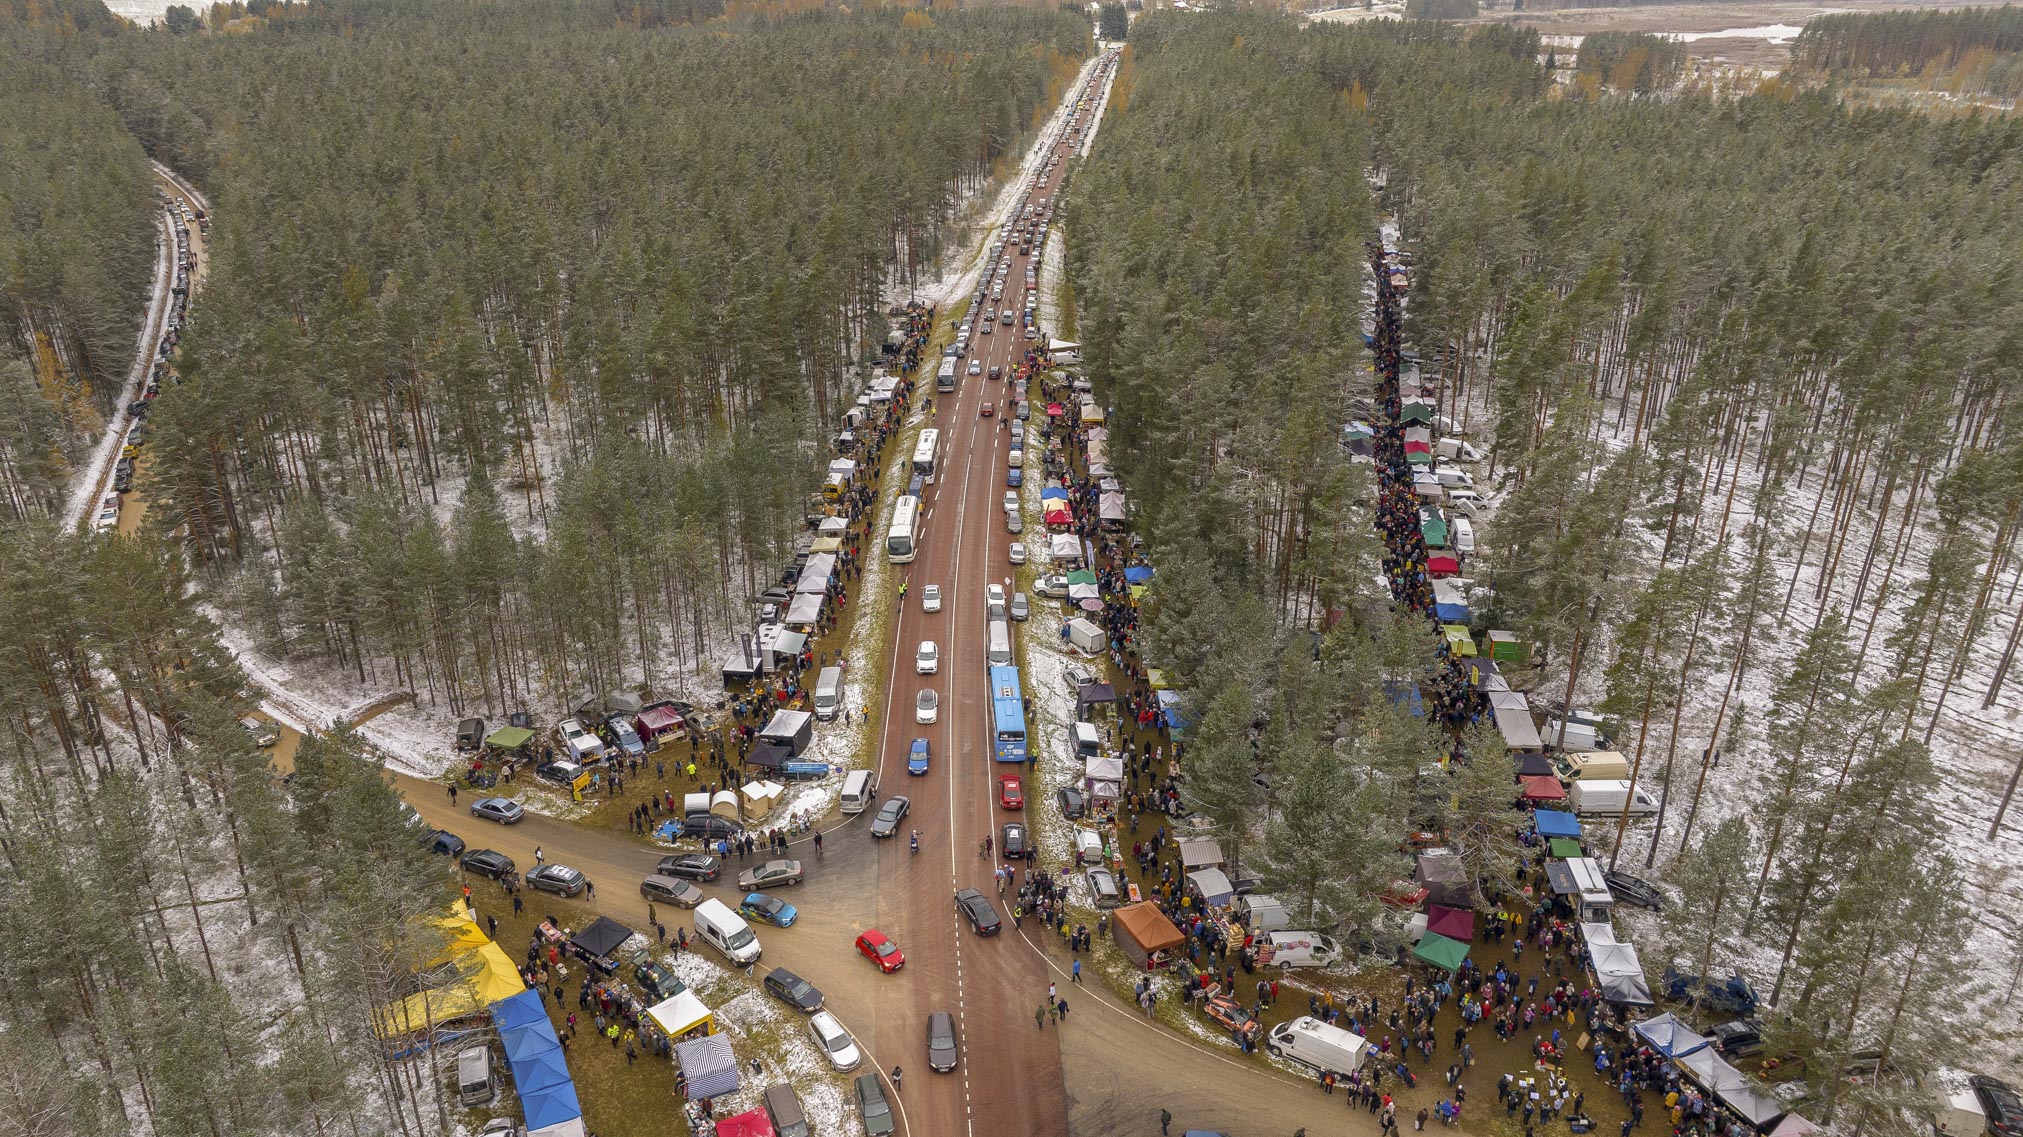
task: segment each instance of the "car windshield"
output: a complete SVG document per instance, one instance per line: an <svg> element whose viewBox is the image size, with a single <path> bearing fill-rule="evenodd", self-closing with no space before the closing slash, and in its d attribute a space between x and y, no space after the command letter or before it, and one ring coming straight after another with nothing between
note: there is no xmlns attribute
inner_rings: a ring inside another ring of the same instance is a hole
<svg viewBox="0 0 2023 1137"><path fill-rule="evenodd" d="M730 948L734 950L739 949L754 942L756 936L747 928L743 928L729 936L727 941Z"/></svg>
<svg viewBox="0 0 2023 1137"><path fill-rule="evenodd" d="M805 980L796 978L790 982L783 983L783 988L787 994L796 1000L804 999L812 989L810 984Z"/></svg>
<svg viewBox="0 0 2023 1137"><path fill-rule="evenodd" d="M897 950L896 946L889 941L882 941L872 945L876 954L883 957L892 955Z"/></svg>

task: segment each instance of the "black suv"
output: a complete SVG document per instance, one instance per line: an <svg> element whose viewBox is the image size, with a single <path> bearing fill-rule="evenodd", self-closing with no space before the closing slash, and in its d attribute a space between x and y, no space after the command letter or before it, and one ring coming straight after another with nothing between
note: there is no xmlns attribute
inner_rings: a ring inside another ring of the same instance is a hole
<svg viewBox="0 0 2023 1137"><path fill-rule="evenodd" d="M735 821L721 817L706 815L697 815L684 818L681 824L682 835L692 837L702 837L712 840L737 836L743 833L743 827Z"/></svg>
<svg viewBox="0 0 2023 1137"><path fill-rule="evenodd" d="M634 981L655 1002L663 1001L685 990L685 985L669 970L654 962L637 965L634 972Z"/></svg>
<svg viewBox="0 0 2023 1137"><path fill-rule="evenodd" d="M2023 1133L2023 1099L2012 1086L1996 1078L1984 1076L1969 1077L1969 1085L1982 1107L1989 1132L1999 1137L2013 1137Z"/></svg>
<svg viewBox="0 0 2023 1137"><path fill-rule="evenodd" d="M460 865L464 870L497 879L514 871L515 863L511 858L502 853L489 849L479 849L467 853L460 859Z"/></svg>

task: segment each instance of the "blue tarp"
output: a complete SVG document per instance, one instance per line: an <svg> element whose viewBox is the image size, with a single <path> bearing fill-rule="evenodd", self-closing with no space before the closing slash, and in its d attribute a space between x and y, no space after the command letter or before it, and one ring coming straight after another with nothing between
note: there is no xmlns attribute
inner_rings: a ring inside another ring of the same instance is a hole
<svg viewBox="0 0 2023 1137"><path fill-rule="evenodd" d="M1548 809L1538 809L1533 812L1537 831L1540 836L1548 839L1558 837L1578 839L1581 834L1579 822L1574 814Z"/></svg>
<svg viewBox="0 0 2023 1137"><path fill-rule="evenodd" d="M1169 690L1160 690L1156 692L1160 712L1172 733L1178 733L1184 730L1188 722L1180 708L1180 697L1177 692Z"/></svg>
<svg viewBox="0 0 2023 1137"><path fill-rule="evenodd" d="M1435 614L1438 620L1443 623L1466 624L1470 622L1469 608L1464 604L1435 604Z"/></svg>
<svg viewBox="0 0 2023 1137"><path fill-rule="evenodd" d="M537 1130L575 1120L582 1116L581 1106L572 1083L565 1083L531 1093L521 1092L521 1103L527 1125L530 1130Z"/></svg>
<svg viewBox="0 0 2023 1137"><path fill-rule="evenodd" d="M557 1048L539 1053L526 1060L512 1064L516 1088L522 1096L541 1091L560 1085L574 1086L561 1050Z"/></svg>
<svg viewBox="0 0 2023 1137"><path fill-rule="evenodd" d="M491 1008L495 1026L501 1031L534 1023L549 1024L549 1038L555 1038L552 1026L549 1021L541 992L529 989L494 1003Z"/></svg>
<svg viewBox="0 0 2023 1137"><path fill-rule="evenodd" d="M1041 498L1043 502L1051 500L1060 500L1065 501L1070 498L1067 490L1058 486L1049 486L1041 491Z"/></svg>
<svg viewBox="0 0 2023 1137"><path fill-rule="evenodd" d="M1134 566L1124 570L1124 579L1130 583L1142 583L1153 576L1153 569L1148 566Z"/></svg>
<svg viewBox="0 0 2023 1137"><path fill-rule="evenodd" d="M1407 711L1412 717L1423 718L1425 713L1421 693L1416 684L1408 688L1395 682L1387 681L1384 685L1386 695L1396 708Z"/></svg>

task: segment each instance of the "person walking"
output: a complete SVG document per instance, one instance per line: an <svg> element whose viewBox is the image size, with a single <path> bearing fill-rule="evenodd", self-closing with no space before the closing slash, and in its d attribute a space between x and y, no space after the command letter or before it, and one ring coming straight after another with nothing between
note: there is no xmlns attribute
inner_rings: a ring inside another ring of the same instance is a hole
<svg viewBox="0 0 2023 1137"><path fill-rule="evenodd" d="M901 1088L902 1074L902 1068L896 1064L889 1075L894 1087L895 1093L900 1092Z"/></svg>
<svg viewBox="0 0 2023 1137"><path fill-rule="evenodd" d="M457 786L452 781L447 787L449 796L454 806L457 802L458 790Z"/></svg>
<svg viewBox="0 0 2023 1137"><path fill-rule="evenodd" d="M1081 966L1081 960L1078 958L1072 961L1071 982L1078 984L1080 983Z"/></svg>
<svg viewBox="0 0 2023 1137"><path fill-rule="evenodd" d="M1044 1027L1047 1015L1047 1008L1044 1004L1035 1008L1035 1015L1036 1029L1043 1029Z"/></svg>
<svg viewBox="0 0 2023 1137"><path fill-rule="evenodd" d="M1160 1127L1160 1131L1163 1137L1167 1136L1172 1118L1171 1112L1164 1108L1159 1111Z"/></svg>
<svg viewBox="0 0 2023 1137"><path fill-rule="evenodd" d="M542 847L537 845L534 853L536 862L538 866L544 863L544 853Z"/></svg>

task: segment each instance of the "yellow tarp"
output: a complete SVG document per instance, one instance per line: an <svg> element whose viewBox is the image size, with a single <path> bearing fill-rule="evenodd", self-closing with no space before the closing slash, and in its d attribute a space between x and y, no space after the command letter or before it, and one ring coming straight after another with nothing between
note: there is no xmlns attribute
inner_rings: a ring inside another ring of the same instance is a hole
<svg viewBox="0 0 2023 1137"><path fill-rule="evenodd" d="M456 905L449 916L431 921L450 936L444 950L428 965L433 968L451 964L456 974L445 983L382 1006L377 1011L379 1036L395 1037L423 1030L484 1011L490 1005L526 989L513 960L493 942Z"/></svg>

